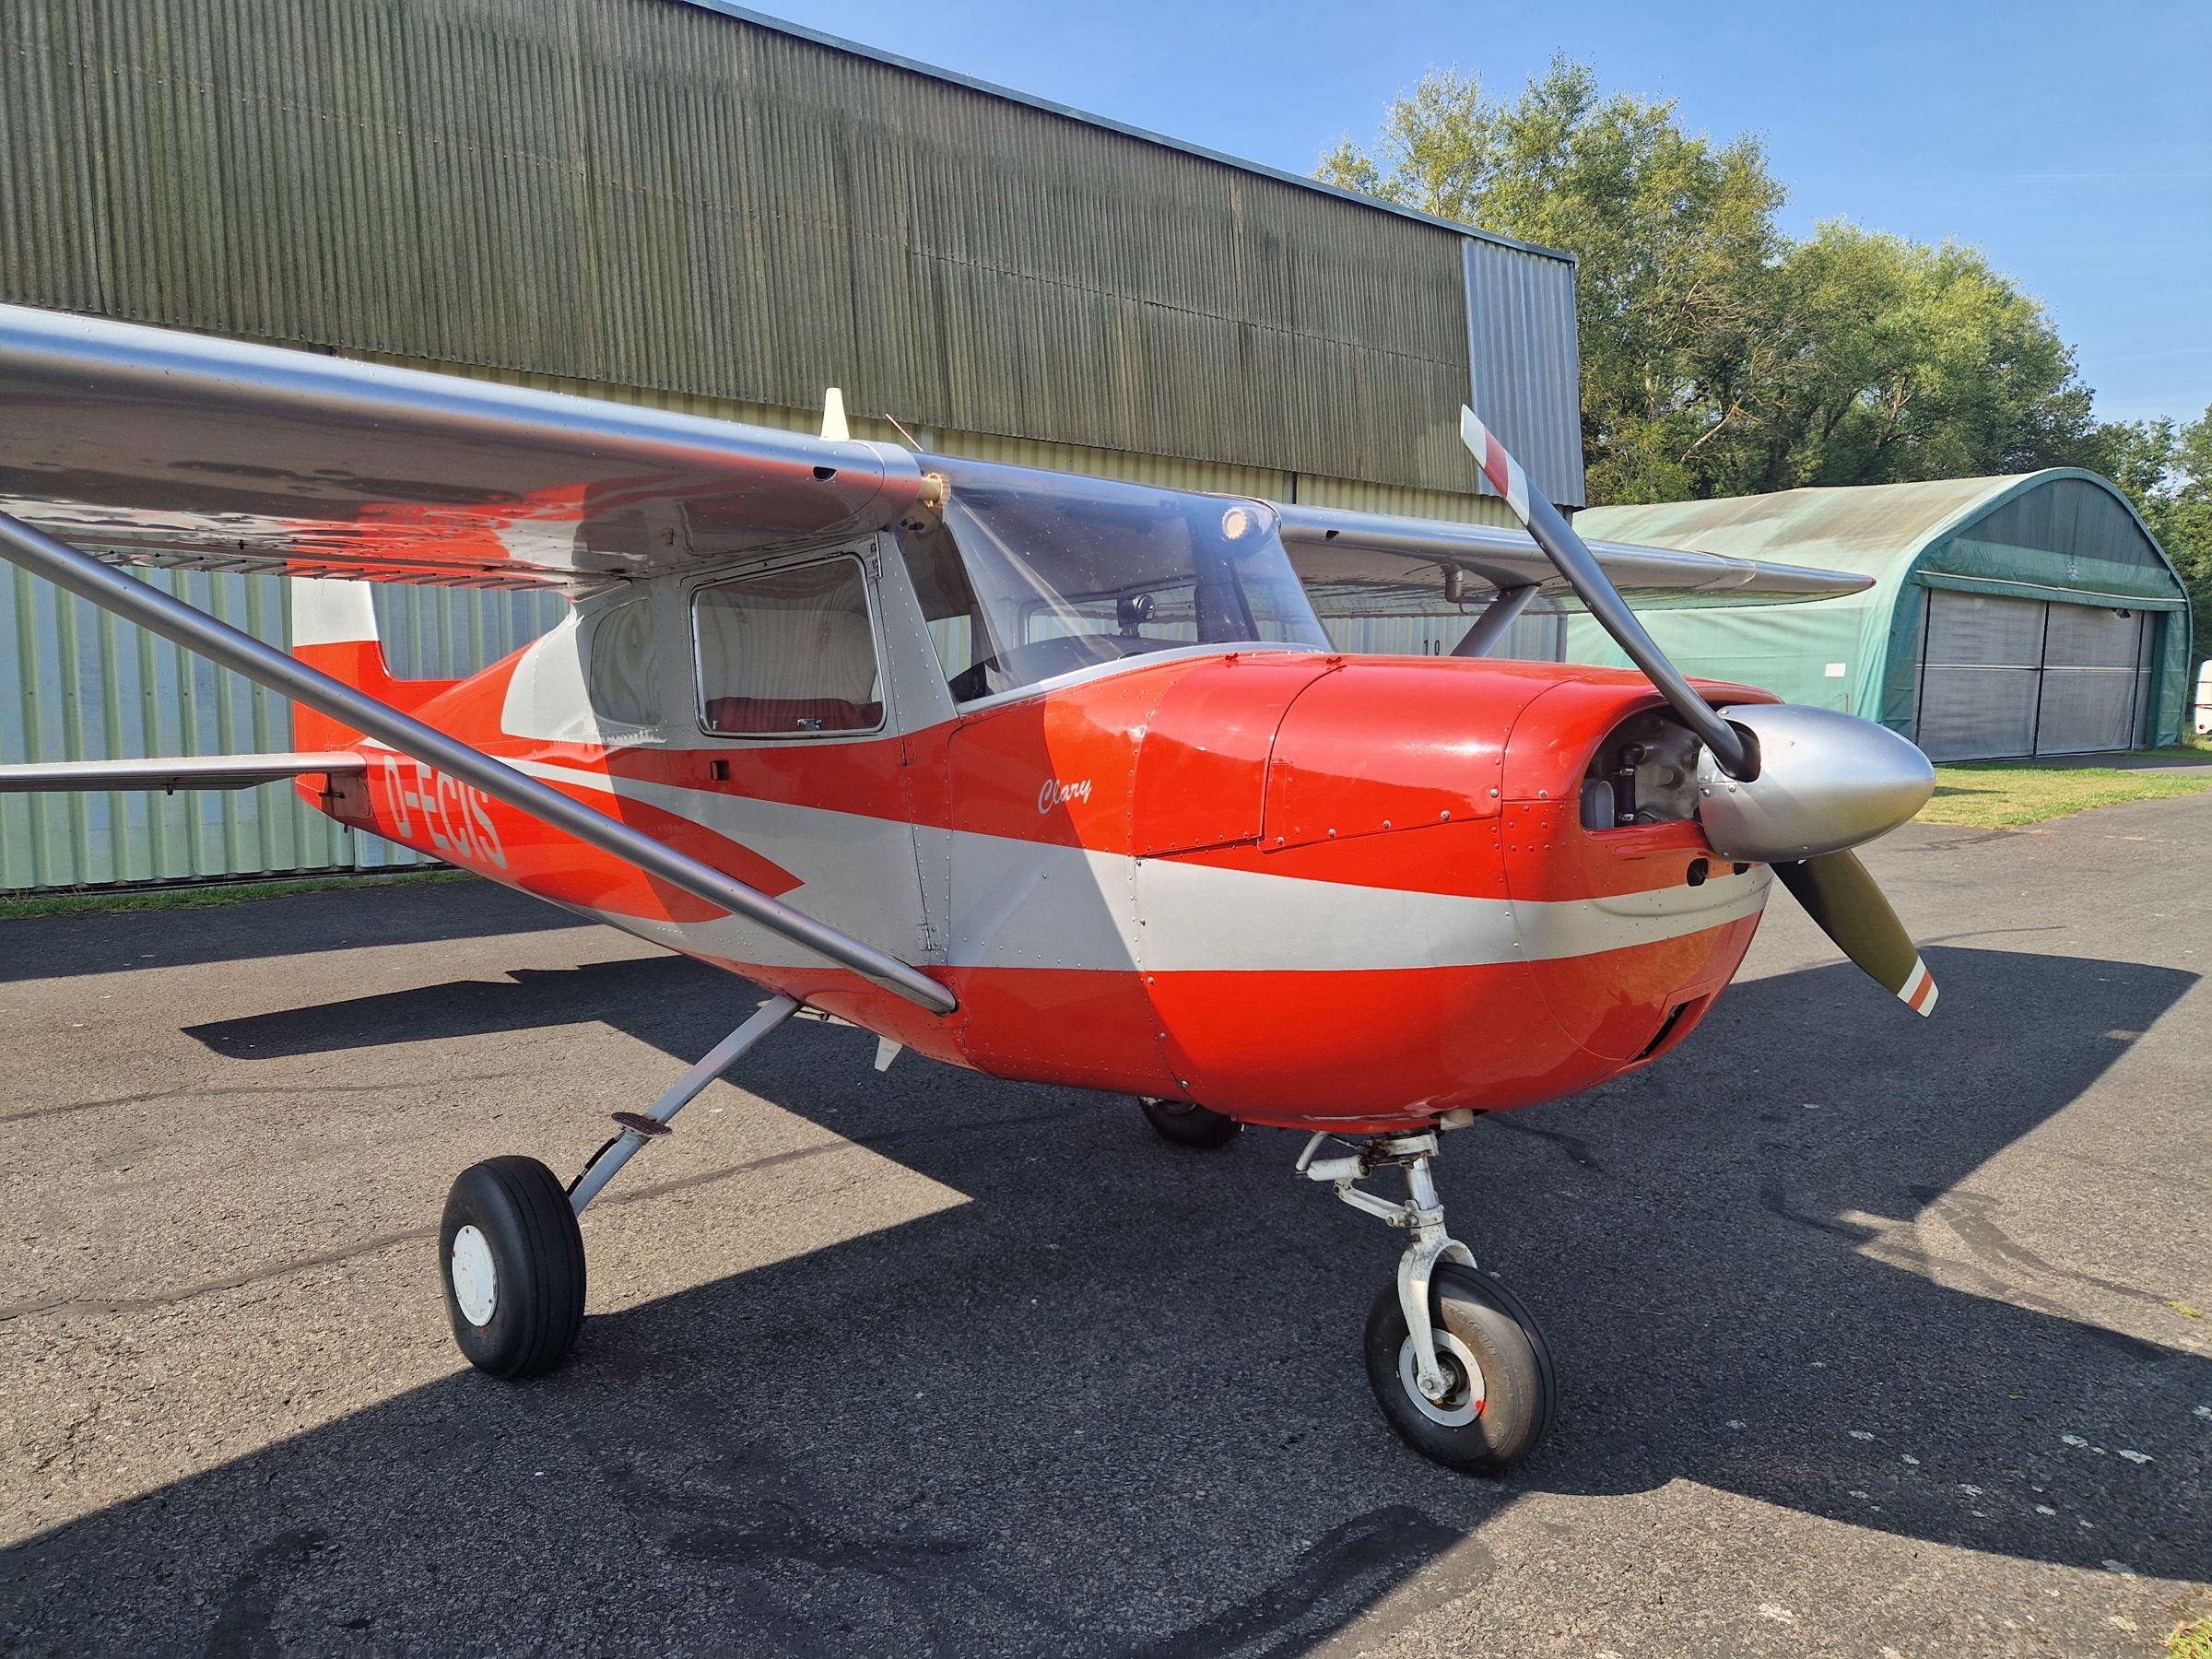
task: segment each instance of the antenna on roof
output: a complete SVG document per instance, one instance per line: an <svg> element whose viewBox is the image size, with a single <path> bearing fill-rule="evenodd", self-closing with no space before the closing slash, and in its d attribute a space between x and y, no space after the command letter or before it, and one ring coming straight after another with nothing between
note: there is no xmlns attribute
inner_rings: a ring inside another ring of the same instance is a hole
<svg viewBox="0 0 2212 1659"><path fill-rule="evenodd" d="M832 386L826 389L823 416L820 437L826 441L847 441L851 437L841 389Z"/></svg>
<svg viewBox="0 0 2212 1659"><path fill-rule="evenodd" d="M896 417L886 412L882 418L891 425L912 450L920 453L923 448L912 434Z"/></svg>

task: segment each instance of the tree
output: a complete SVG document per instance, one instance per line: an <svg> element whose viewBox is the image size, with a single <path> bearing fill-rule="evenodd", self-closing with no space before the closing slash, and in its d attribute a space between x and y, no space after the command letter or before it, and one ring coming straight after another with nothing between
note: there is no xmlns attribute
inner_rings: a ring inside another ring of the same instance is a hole
<svg viewBox="0 0 2212 1659"><path fill-rule="evenodd" d="M2194 619L2191 664L2212 657L2212 405L2197 419L2184 427L2169 418L2103 425L2096 434L2102 452L2097 466L2127 493L2181 574L2190 593Z"/></svg>
<svg viewBox="0 0 2212 1659"><path fill-rule="evenodd" d="M1714 419L1700 388L1763 356L1770 267L1783 248L1772 218L1783 198L1756 140L1744 136L1720 147L1681 129L1673 101L1601 95L1592 69L1559 58L1511 105L1487 99L1477 78L1453 70L1432 73L1390 108L1377 149L1366 152L1346 141L1322 161L1318 176L1345 187L1576 253L1586 450L1593 500L1634 500L1711 493L1698 453Z"/></svg>
<svg viewBox="0 0 2212 1659"><path fill-rule="evenodd" d="M1805 484L1852 484L2015 471L2090 459L2100 442L2071 354L2041 307L1971 247L1919 244L1835 221L1801 243L1782 236L1773 218L1784 197L1753 137L1721 143L1684 131L1673 101L1601 93L1592 68L1559 58L1510 104L1488 98L1475 76L1435 72L1392 106L1372 150L1346 142L1321 161L1319 176L1346 187L1576 253L1589 495L1597 503L1759 492Z"/></svg>
<svg viewBox="0 0 2212 1659"><path fill-rule="evenodd" d="M2097 453L2088 391L2076 376L2073 356L2041 308L1971 248L1949 242L1933 247L1831 221L1787 252L1779 270L1780 309L1791 345L1751 432L1744 482L1751 489L2007 474L2094 460Z"/></svg>

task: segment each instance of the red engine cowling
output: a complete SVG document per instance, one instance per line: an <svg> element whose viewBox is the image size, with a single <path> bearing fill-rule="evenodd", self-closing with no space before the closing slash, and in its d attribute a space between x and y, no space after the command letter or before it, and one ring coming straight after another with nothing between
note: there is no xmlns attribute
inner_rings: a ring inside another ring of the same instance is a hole
<svg viewBox="0 0 2212 1659"><path fill-rule="evenodd" d="M1577 1091L1651 1058L1686 1034L1742 959L1762 904L1766 874L1715 864L1693 818L1592 830L1581 821L1582 782L1607 735L1659 701L1646 680L1630 673L1542 665L1355 658L1312 676L1282 707L1262 760L1260 711L1225 709L1237 689L1187 682L1154 712L1135 775L1135 846L1142 855L1276 879L1235 923L1271 957L1195 948L1193 929L1230 924L1227 915L1176 913L1198 889L1189 881L1140 873L1135 889L1159 1044L1178 1093L1253 1121L1366 1128L1415 1122L1454 1108L1503 1109ZM1203 776L1237 801L1207 817L1172 787Z"/></svg>

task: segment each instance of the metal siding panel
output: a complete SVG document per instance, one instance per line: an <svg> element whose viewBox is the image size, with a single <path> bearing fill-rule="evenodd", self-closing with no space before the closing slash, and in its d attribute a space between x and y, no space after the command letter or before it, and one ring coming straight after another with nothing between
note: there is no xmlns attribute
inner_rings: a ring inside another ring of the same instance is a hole
<svg viewBox="0 0 2212 1659"><path fill-rule="evenodd" d="M1424 489L1337 477L1300 477L1296 481L1295 500L1300 504L1361 512L1515 528L1519 523L1500 497Z"/></svg>
<svg viewBox="0 0 2212 1659"><path fill-rule="evenodd" d="M1557 505L1572 508L1586 504L1581 423L1579 337L1575 306L1575 268L1564 261L1533 259L1517 250L1466 237L1462 244L1471 406L1523 465L1534 485Z"/></svg>
<svg viewBox="0 0 2212 1659"><path fill-rule="evenodd" d="M1347 653L1413 656L1447 656L1480 614L1477 612L1446 616L1324 618L1324 626L1335 648ZM1512 622L1497 648L1489 653L1492 658L1555 662L1566 661L1566 615L1532 610Z"/></svg>
<svg viewBox="0 0 2212 1659"><path fill-rule="evenodd" d="M27 301L219 332L798 408L840 382L856 409L983 434L1453 490L1469 483L1451 418L1471 382L1555 499L1578 501L1570 263L1482 241L1474 282L1453 229L754 24L663 0L472 0L466 6L372 0L42 0L2 67L0 293ZM1467 324L1483 320L1489 353L1470 371Z"/></svg>

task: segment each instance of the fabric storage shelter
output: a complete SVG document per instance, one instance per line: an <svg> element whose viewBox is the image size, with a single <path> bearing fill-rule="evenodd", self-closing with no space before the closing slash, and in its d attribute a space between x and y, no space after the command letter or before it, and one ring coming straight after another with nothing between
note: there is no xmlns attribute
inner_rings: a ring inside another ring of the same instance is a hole
<svg viewBox="0 0 2212 1659"><path fill-rule="evenodd" d="M1575 522L1585 535L1864 572L1877 581L1865 594L1805 605L1639 606L1656 640L1689 674L1763 686L1792 701L1837 708L1878 720L1942 760L2124 749L2177 742L2185 721L2190 626L2186 589L2148 530L2108 480L2076 469L2053 469L2025 475L1877 486L1803 488L1764 496L1588 509ZM1585 616L1569 619L1568 657L1602 664L1625 660Z"/></svg>

